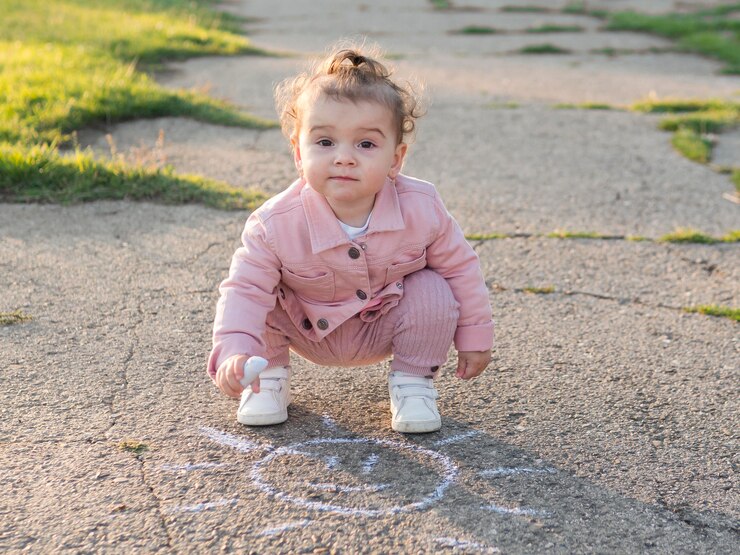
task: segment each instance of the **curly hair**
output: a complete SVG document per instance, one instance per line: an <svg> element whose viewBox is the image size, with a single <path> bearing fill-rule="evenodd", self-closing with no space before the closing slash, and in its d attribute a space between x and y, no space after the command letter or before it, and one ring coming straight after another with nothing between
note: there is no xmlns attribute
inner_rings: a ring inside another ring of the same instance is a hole
<svg viewBox="0 0 740 555"><path fill-rule="evenodd" d="M402 86L391 80L391 71L372 56L380 56L376 50L363 53L358 46L353 48L334 48L326 58L315 63L307 70L295 77L281 82L275 89L276 108L279 114L283 133L290 138L299 133L301 105L309 94L317 96L324 95L335 100L347 100L354 103L366 101L379 103L387 107L393 115L397 143L401 143L415 130L415 120L422 115L420 101L413 87L409 84Z"/></svg>

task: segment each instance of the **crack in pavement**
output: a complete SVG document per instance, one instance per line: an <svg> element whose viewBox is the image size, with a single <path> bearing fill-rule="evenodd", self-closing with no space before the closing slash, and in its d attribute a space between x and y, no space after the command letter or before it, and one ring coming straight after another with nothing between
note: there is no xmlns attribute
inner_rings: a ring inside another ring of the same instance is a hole
<svg viewBox="0 0 740 555"><path fill-rule="evenodd" d="M664 303L653 303L643 300L638 297L621 297L605 294L586 291L570 290L555 290L545 293L534 293L528 288L516 288L505 287L491 280L486 280L486 284L489 290L494 293L498 293L506 291L512 291L516 293L548 295L583 296L616 302L620 304L637 304L643 306L654 308L661 308L684 312L684 306L669 305Z"/></svg>

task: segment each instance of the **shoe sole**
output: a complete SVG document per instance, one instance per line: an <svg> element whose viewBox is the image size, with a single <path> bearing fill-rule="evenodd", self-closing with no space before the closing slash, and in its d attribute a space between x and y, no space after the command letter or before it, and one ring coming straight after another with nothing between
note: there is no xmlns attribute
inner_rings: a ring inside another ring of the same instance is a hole
<svg viewBox="0 0 740 555"><path fill-rule="evenodd" d="M441 429L441 419L439 420L422 421L402 422L396 422L392 421L392 430L403 433L427 433L437 431Z"/></svg>
<svg viewBox="0 0 740 555"><path fill-rule="evenodd" d="M287 408L286 410L270 414L254 415L247 415L237 414L237 421L243 425L254 426L263 426L279 424L285 422L288 418Z"/></svg>

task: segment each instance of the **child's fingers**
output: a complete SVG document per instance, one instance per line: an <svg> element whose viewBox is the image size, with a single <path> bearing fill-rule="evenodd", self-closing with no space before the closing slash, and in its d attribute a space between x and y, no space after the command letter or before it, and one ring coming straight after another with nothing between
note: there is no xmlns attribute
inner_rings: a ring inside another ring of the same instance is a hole
<svg viewBox="0 0 740 555"><path fill-rule="evenodd" d="M250 385L251 389L254 393L259 393L260 391L260 380L258 376Z"/></svg>

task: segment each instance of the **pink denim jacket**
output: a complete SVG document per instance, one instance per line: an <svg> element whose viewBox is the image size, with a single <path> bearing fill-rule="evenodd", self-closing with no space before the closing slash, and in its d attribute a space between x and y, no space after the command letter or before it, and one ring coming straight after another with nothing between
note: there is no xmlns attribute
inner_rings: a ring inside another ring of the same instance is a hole
<svg viewBox="0 0 740 555"><path fill-rule="evenodd" d="M432 184L400 174L394 184L389 180L377 196L366 234L352 241L341 228L325 198L300 179L249 216L242 237L243 246L234 253L228 278L222 282L214 325L213 346L208 363L208 373L214 378L219 364L234 354L263 355L265 346L263 340L267 316L279 302L297 328L310 340L319 341L351 317L358 315L365 321L372 321L396 306L403 294L404 276L424 268L432 269L445 278L461 308L454 342L458 351L487 351L493 345L493 324L488 293L481 271L478 258Z"/></svg>

